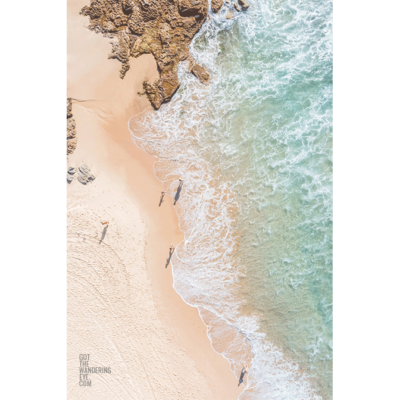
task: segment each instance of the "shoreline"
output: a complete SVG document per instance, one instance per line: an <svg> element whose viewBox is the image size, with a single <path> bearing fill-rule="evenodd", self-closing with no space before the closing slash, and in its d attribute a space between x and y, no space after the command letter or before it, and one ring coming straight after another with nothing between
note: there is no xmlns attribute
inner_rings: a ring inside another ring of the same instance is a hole
<svg viewBox="0 0 400 400"><path fill-rule="evenodd" d="M128 292L133 284L126 283L134 279L138 271L145 271L141 279L143 293L136 300L147 300L146 311L157 317L157 329L161 326L168 343L164 343L165 337L160 338L159 350L166 353L155 353L162 365L170 364L179 371L179 379L188 385L180 387L178 392L158 385L175 371L147 377L152 397L173 398L190 398L231 399L238 398L243 389L237 387L237 380L231 371L227 360L215 352L207 335L207 329L200 317L197 309L186 304L173 288L173 278L170 266L165 270L164 265L170 244L177 245L183 238L183 233L179 230L177 214L173 212L172 199L167 195L162 206L157 207L162 186L153 171L154 158L135 146L131 138L128 124L129 118L143 110L154 112L146 98L137 95L144 77L153 80L158 76L153 56L142 56L138 59L131 59L131 67L123 81L119 77L119 61L106 59L110 49L109 40L84 28L86 18L75 12L87 3L83 1L68 1L68 96L77 99L95 99L85 102L73 101L73 114L76 121L77 147L74 153L68 157L68 165L78 167L84 159L96 177L93 183L86 186L74 180L68 188L69 228L69 243L72 247L86 251L88 246L97 246L97 240L101 232L99 221L89 218L90 213L112 219L103 242L117 252L122 264L129 267L122 289ZM84 388L80 394L75 375L78 365L68 348L68 393L70 398L92 398L88 388ZM132 370L151 368L158 370L151 359L139 367L136 360L130 360ZM74 324L69 315L68 343L74 336ZM130 334L136 329L145 330L150 324L144 315L139 321L146 325L134 327ZM78 210L80 218L85 219L86 233L76 232L79 227ZM123 222L131 220L130 212L136 217L132 219L137 225L137 231ZM137 260L123 261L130 259L129 248L137 252ZM157 330L151 330L150 340L158 335ZM135 344L130 341L123 344L127 349ZM106 395L96 391L96 399ZM125 242L128 235L134 242ZM121 301L121 307L130 305ZM108 353L106 361L112 361ZM117 400L119 394L112 392ZM117 330L124 329L123 323ZM73 350L79 351L74 343ZM107 324L107 318L100 321ZM155 343L147 343L151 348ZM122 323L115 319L114 324Z"/></svg>

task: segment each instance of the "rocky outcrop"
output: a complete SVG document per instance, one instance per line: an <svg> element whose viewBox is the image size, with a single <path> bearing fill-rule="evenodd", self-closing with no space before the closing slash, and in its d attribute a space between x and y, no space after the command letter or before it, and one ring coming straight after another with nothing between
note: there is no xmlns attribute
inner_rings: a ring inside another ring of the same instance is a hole
<svg viewBox="0 0 400 400"><path fill-rule="evenodd" d="M72 117L67 119L67 140L72 139L74 139L76 136L76 125L75 121Z"/></svg>
<svg viewBox="0 0 400 400"><path fill-rule="evenodd" d="M191 69L192 74L198 78L202 83L205 83L210 80L209 79L210 76L209 73L206 68L203 67L197 64L194 64Z"/></svg>
<svg viewBox="0 0 400 400"><path fill-rule="evenodd" d="M85 162L81 162L83 163L79 166L78 171L77 178L79 182L86 185L87 184L91 182L96 178L92 173L90 169Z"/></svg>
<svg viewBox="0 0 400 400"><path fill-rule="evenodd" d="M76 124L72 114L72 99L68 97L67 102L67 155L73 153L76 148L77 143L76 134Z"/></svg>
<svg viewBox="0 0 400 400"><path fill-rule="evenodd" d="M154 108L158 109L163 103L169 102L179 87L178 66L181 61L188 60L192 66L191 72L203 82L208 81L209 75L205 68L195 64L189 51L189 46L194 36L200 29L206 18L208 10L208 0L92 0L90 6L84 6L80 13L89 17L90 21L89 29L115 39L109 58L117 59L123 64L119 75L122 79L129 69L129 57L139 57L142 54L152 54L156 61L160 76L156 82L143 82L144 91Z"/></svg>
<svg viewBox="0 0 400 400"><path fill-rule="evenodd" d="M67 119L72 117L72 102L71 98L67 98Z"/></svg>
<svg viewBox="0 0 400 400"><path fill-rule="evenodd" d="M223 5L223 0L211 0L211 8L214 13L218 13L222 7Z"/></svg>
<svg viewBox="0 0 400 400"><path fill-rule="evenodd" d="M238 2L241 7L243 11L245 11L250 7L246 0L238 0Z"/></svg>

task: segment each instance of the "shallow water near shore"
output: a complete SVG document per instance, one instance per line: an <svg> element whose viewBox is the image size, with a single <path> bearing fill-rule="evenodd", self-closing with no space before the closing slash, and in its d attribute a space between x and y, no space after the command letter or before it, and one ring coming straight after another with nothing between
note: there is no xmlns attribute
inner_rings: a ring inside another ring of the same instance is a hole
<svg viewBox="0 0 400 400"><path fill-rule="evenodd" d="M332 399L332 41L332 5L330 1L279 1L261 0L250 2L249 12L238 14L235 20L225 21L223 9L221 16L211 15L192 44L192 53L197 61L209 69L212 81L205 86L187 72L184 62L180 67L181 86L172 101L158 111L136 117L129 122L134 143L157 159L153 170L169 195L174 196L180 176L185 181L176 209L185 241L179 245L172 259L175 289L187 303L198 307L215 350L227 357L237 378L244 363L249 363L249 372L241 399Z"/></svg>

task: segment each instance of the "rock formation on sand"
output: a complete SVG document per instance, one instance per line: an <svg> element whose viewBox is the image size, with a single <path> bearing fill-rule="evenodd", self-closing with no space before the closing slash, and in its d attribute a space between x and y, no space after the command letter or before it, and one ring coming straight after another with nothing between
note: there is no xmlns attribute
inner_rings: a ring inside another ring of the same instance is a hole
<svg viewBox="0 0 400 400"><path fill-rule="evenodd" d="M84 161L81 164L78 169L78 174L77 178L79 182L86 185L88 183L92 182L96 178L92 173L90 169Z"/></svg>
<svg viewBox="0 0 400 400"><path fill-rule="evenodd" d="M75 149L77 144L76 133L76 126L74 118L73 120L72 109L72 99L68 97L67 102L67 155L72 154Z"/></svg>
<svg viewBox="0 0 400 400"><path fill-rule="evenodd" d="M191 72L203 82L207 82L209 78L207 70L195 63L189 51L189 46L194 36L198 32L205 20L208 12L208 0L92 0L90 6L84 6L80 13L90 17L89 29L115 39L109 58L117 59L123 64L119 75L122 79L129 69L129 57L137 57L142 54L151 53L155 59L161 76L155 83L143 82L144 91L154 108L158 109L162 103L169 102L179 86L178 73L178 66L180 61L189 60ZM212 1L220 5L223 1Z"/></svg>
<svg viewBox="0 0 400 400"><path fill-rule="evenodd" d="M76 171L75 167L72 166L68 168L67 173L67 182L70 183L74 180L74 175Z"/></svg>

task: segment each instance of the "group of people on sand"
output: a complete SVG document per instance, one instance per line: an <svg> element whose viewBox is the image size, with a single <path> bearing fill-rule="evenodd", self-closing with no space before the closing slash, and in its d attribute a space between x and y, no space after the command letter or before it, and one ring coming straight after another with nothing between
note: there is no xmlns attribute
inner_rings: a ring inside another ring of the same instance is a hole
<svg viewBox="0 0 400 400"><path fill-rule="evenodd" d="M246 373L248 373L248 364L247 364L242 367L238 385L239 387L243 382ZM183 179L179 177L179 184L174 200L174 205L175 205L179 198L180 193L182 189L183 183ZM169 249L169 256L168 256L165 268L167 268L168 265L170 261L175 250L175 246L171 245ZM103 236L100 242L104 239L105 233L109 225L109 221L105 221L101 221L101 225L102 224L104 228L103 232ZM165 191L163 191L162 190L159 205L160 207L164 199Z"/></svg>
<svg viewBox="0 0 400 400"><path fill-rule="evenodd" d="M176 192L174 199L174 203L173 204L175 205L179 198L181 190L182 190L183 183L183 179L179 177L179 185ZM243 383L244 379L246 373L248 373L248 364L247 364L245 365L244 365L241 371L241 372L238 385L239 386ZM166 262L166 267L165 265L166 269L170 261L175 250L175 249L174 245L171 245L169 251L169 255ZM160 207L163 201L164 201L165 191L163 191L162 190L159 205Z"/></svg>
<svg viewBox="0 0 400 400"><path fill-rule="evenodd" d="M247 364L245 365L244 365L241 371L241 372L238 385L239 386L243 383L244 379L246 373L248 373L248 364ZM182 190L183 183L183 179L179 178L179 184L175 197L174 201L174 205L175 205L179 198L181 190ZM165 268L166 266L166 269L170 261L175 250L175 249L174 245L171 245L169 251L169 256L167 259ZM164 198L165 192L163 191L162 190L161 194L159 206L161 206L162 203Z"/></svg>

